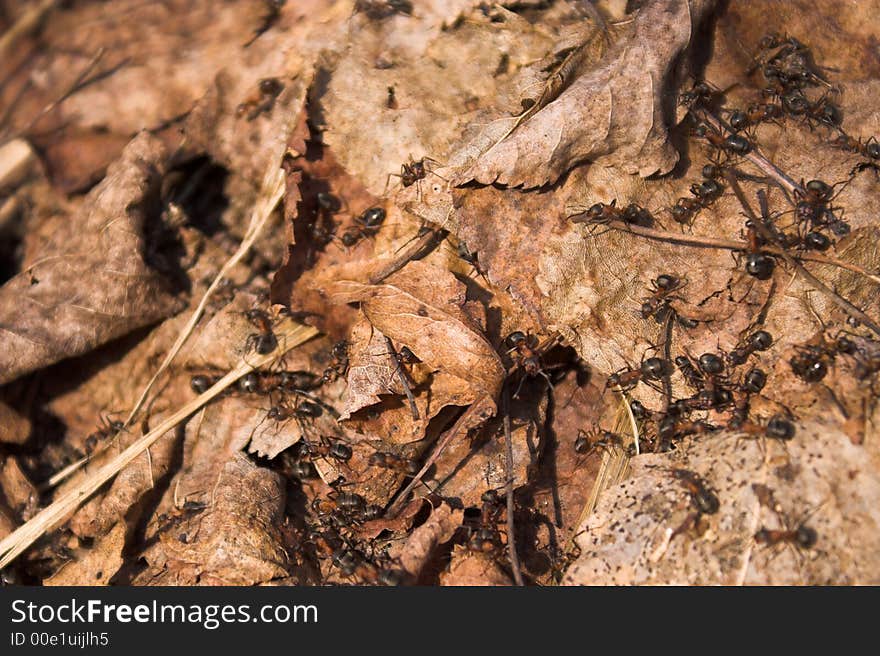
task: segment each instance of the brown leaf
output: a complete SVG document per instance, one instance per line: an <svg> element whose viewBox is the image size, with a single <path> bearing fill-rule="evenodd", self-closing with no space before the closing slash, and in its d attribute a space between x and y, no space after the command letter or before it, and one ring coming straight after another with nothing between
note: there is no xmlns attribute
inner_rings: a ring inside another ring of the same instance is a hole
<svg viewBox="0 0 880 656"><path fill-rule="evenodd" d="M449 541L462 522L463 514L462 510L456 510L443 503L439 508L434 509L427 521L412 531L405 543L399 547L399 552L394 554L399 559L403 569L416 577L428 561L434 551L439 545Z"/></svg>
<svg viewBox="0 0 880 656"><path fill-rule="evenodd" d="M250 463L243 455L235 455L221 470L213 485L204 496L208 507L185 516L181 522L169 522L167 529L159 534L160 541L143 555L151 567L139 576L135 583L151 585L253 585L286 575L288 562L279 528L284 509L284 490L279 475Z"/></svg>
<svg viewBox="0 0 880 656"><path fill-rule="evenodd" d="M441 574L440 585L445 586L513 586L513 581L502 569L495 558L485 554L475 553L461 547L456 547L453 551L452 559L448 571Z"/></svg>
<svg viewBox="0 0 880 656"><path fill-rule="evenodd" d="M128 529L125 521L118 521L110 531L95 541L95 545L88 549L83 549L75 554L76 558L66 564L54 574L43 581L43 585L52 586L98 586L109 585L111 579L121 567L124 561L122 554L125 546Z"/></svg>
<svg viewBox="0 0 880 656"><path fill-rule="evenodd" d="M869 584L877 583L878 525L880 518L875 500L880 491L880 482L874 469L866 464L864 449L852 445L845 435L822 424L799 426L796 439L782 446L770 440L743 439L734 432L689 440L673 455L647 455L632 461L633 477L602 496L594 513L580 529L581 557L567 570L564 583L579 585L676 584L680 585ZM671 474L669 468L686 468L703 477L721 503L718 513L703 515L699 532L687 528L694 509L688 492ZM769 547L755 543L754 536L761 527L795 529L803 521L819 535L814 549L802 551L792 546ZM756 483L771 487L780 506L779 514L762 506L751 486ZM632 513L634 503L640 512Z"/></svg>
<svg viewBox="0 0 880 656"><path fill-rule="evenodd" d="M58 231L26 269L0 288L0 324L5 335L0 382L9 381L27 372L88 351L99 345L180 310L180 303L171 293L169 283L144 261L149 246L144 234L150 215L149 207L158 191L164 148L149 135L143 134L132 141L75 217Z"/></svg>
<svg viewBox="0 0 880 656"><path fill-rule="evenodd" d="M464 287L448 271L437 269L417 260L379 285L371 285L355 280L341 278L325 283L328 295L334 303L361 302L363 312L374 327L397 343L409 347L420 360L433 369L447 373L462 380L461 391L454 405L467 405L480 395L496 399L505 373L498 355L464 311Z"/></svg>
<svg viewBox="0 0 880 656"><path fill-rule="evenodd" d="M604 166L617 166L644 176L669 172L678 160L678 154L668 142L667 131L669 117L665 115L663 97L669 79L703 16L712 10L715 3L710 0L660 0L643 5L633 17L631 29L596 68L585 66L559 96L506 136L516 119L499 120L450 158L450 166L459 169L452 180L455 185L473 180L485 184L497 183L530 188L552 183L579 162L591 159Z"/></svg>
<svg viewBox="0 0 880 656"><path fill-rule="evenodd" d="M15 444L22 444L26 442L30 435L31 431L31 423L29 419L18 412L4 401L0 400L0 443Z"/></svg>

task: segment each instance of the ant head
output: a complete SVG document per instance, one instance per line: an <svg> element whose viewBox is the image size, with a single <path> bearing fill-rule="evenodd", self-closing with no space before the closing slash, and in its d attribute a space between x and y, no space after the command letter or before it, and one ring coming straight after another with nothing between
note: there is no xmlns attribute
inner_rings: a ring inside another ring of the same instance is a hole
<svg viewBox="0 0 880 656"><path fill-rule="evenodd" d="M526 344L527 340L527 335L521 331L514 331L507 336L504 341L506 345L510 348L515 348L522 344Z"/></svg>

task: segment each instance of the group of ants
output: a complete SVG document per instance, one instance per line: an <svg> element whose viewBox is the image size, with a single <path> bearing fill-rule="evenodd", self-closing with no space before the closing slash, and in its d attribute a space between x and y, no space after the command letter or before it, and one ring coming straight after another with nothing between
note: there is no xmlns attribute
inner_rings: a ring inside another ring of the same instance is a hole
<svg viewBox="0 0 880 656"><path fill-rule="evenodd" d="M625 398L640 431L637 438L594 427L579 431L570 446L579 457L614 448L628 453L671 451L682 438L726 429L748 437L790 441L797 431L790 412L762 420L751 416L750 402L767 385L768 374L751 361L774 345L774 337L755 323L731 352L643 357L641 364L611 373L605 385ZM765 82L761 100L743 110L721 107L723 93L700 81L680 97L690 110L687 121L692 134L712 146L714 158L702 168L702 180L690 186L691 196L679 198L668 211L673 220L685 228L722 195L730 175L753 180L734 165L754 148L755 128L765 122L797 121L830 132L829 143L865 159L852 170L850 179L867 170L880 171L880 144L873 138L863 141L847 135L841 127L841 111L833 102L835 90L822 76L806 46L792 37L773 35L764 38L749 74L760 73ZM384 509L345 489L342 479L329 495L312 500L302 545L319 561L329 560L345 580L389 586L416 582L401 568L382 550L356 537L353 528L384 515ZM326 413L337 416L334 409L314 393L323 385L347 375L349 345L343 340L330 349L324 371L255 371L242 377L233 393L266 395L277 400L267 412L267 420L307 422ZM795 193L792 225L784 227L767 220L775 241L791 252L827 250L850 231L834 203L837 186L815 179L800 185ZM870 382L880 369L880 350L873 339L844 331L829 338L825 330L797 348L789 363L794 374L807 383L820 383L838 358L850 358L857 379ZM482 494L480 507L470 509L455 540L470 550L499 558L507 545L503 527L508 515L503 495L491 488ZM552 391L554 376L545 362L549 352L560 346L559 334L541 342L531 333L516 331L505 337L503 351L511 378L520 378L514 397L518 397L524 380L543 376ZM653 279L639 311L641 317L667 327L694 328L698 322L680 314L673 306L685 283L680 277L666 272ZM766 486L753 486L760 502L775 512L783 528L760 528L753 537L757 543L811 549L818 540L817 532L803 521L793 523ZM346 462L354 455L348 443L322 438L318 444L304 438L287 455L287 473L300 481L317 477L315 458ZM653 213L635 204L622 205L601 202L569 218L573 223L651 227L657 222ZM689 526L718 511L721 503L709 484L696 472L672 468L670 474L689 496L694 510ZM760 249L767 243L749 219L745 226L749 246L743 262L746 273L761 281L770 280L777 265L776 257ZM254 308L245 314L256 330L247 339L247 348L260 354L271 354L279 345L268 312ZM358 215L339 240L347 248L378 233L385 218L385 209L371 206ZM341 209L340 200L328 192L317 193L317 215L312 235L321 247L333 238L332 215ZM378 449L369 459L369 466L395 471L403 480L414 477L422 466L418 460ZM417 183L431 173L424 159L403 164L399 176L404 187ZM665 401L663 410L651 409L628 394L640 384L655 389ZM406 346L389 354L397 363L396 375L406 383L406 366L419 361ZM121 431L121 422L108 422L86 440L87 449ZM218 378L198 373L191 378L192 391L203 394ZM670 377L677 371L689 395L674 399ZM474 254L461 243L457 254L482 274ZM812 101L806 89L822 86L827 90ZM191 504L191 512L204 510L203 504ZM709 413L725 423L709 423Z"/></svg>

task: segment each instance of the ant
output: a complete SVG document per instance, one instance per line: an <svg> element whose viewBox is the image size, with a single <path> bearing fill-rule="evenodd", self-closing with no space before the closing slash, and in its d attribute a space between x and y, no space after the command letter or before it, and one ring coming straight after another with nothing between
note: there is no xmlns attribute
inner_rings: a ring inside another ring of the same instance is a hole
<svg viewBox="0 0 880 656"><path fill-rule="evenodd" d="M413 8L413 3L409 0L356 0L353 13L364 13L369 19L379 21L393 16L397 14L412 16Z"/></svg>
<svg viewBox="0 0 880 656"><path fill-rule="evenodd" d="M690 494L692 503L700 514L714 514L720 509L720 503L714 492L710 490L701 477L697 474L691 471L683 469L671 469L671 474Z"/></svg>
<svg viewBox="0 0 880 656"><path fill-rule="evenodd" d="M667 415L658 423L658 436L661 442L668 444L675 439L691 435L704 435L719 430L719 427L702 420L692 420L678 419L673 415Z"/></svg>
<svg viewBox="0 0 880 656"><path fill-rule="evenodd" d="M515 353L514 364L509 373L516 367L521 368L525 374L521 379L513 398L517 398L525 380L539 375L543 377L552 389L553 383L545 370L542 361L542 356L549 346L556 342L559 333L544 344L540 344L534 335L520 331L514 331L505 338L504 343L508 348L507 354Z"/></svg>
<svg viewBox="0 0 880 656"><path fill-rule="evenodd" d="M125 429L124 422L117 420L110 420L108 416L101 415L97 430L88 435L84 441L84 447L87 454L91 454L94 450L98 443L112 438Z"/></svg>
<svg viewBox="0 0 880 656"><path fill-rule="evenodd" d="M249 321L257 327L260 332L251 334L247 338L245 345L245 350L248 351L252 348L260 355L265 355L270 353L276 349L278 345L277 338L272 329L272 321L267 312L263 310L254 308L245 313Z"/></svg>
<svg viewBox="0 0 880 656"><path fill-rule="evenodd" d="M348 347L348 341L342 340L335 343L331 351L331 355L333 359L333 363L324 370L321 381L325 383L334 381L345 375L348 369L349 364Z"/></svg>
<svg viewBox="0 0 880 656"><path fill-rule="evenodd" d="M369 458L368 464L410 476L416 475L420 469L420 465L415 459L403 457L392 453L376 451Z"/></svg>
<svg viewBox="0 0 880 656"><path fill-rule="evenodd" d="M398 109L399 106L396 97L395 88L392 86L387 86L387 96L385 105L387 109Z"/></svg>
<svg viewBox="0 0 880 656"><path fill-rule="evenodd" d="M705 124L701 123L695 130L695 136L704 138L713 146L729 153L742 156L748 154L752 149L752 143L745 137L738 134L733 134L726 136L716 131Z"/></svg>
<svg viewBox="0 0 880 656"><path fill-rule="evenodd" d="M833 187L821 180L810 180L804 186L802 191L796 189L795 194L797 201L795 207L795 219L797 224L809 233L828 227L836 237L845 237L851 230L846 222L834 216L833 211L828 205L834 196Z"/></svg>
<svg viewBox="0 0 880 656"><path fill-rule="evenodd" d="M728 363L734 366L742 365L747 361L748 357L756 352L765 351L769 349L773 343L773 338L771 334L764 330L758 330L747 337L744 342L739 345L732 351L727 356Z"/></svg>
<svg viewBox="0 0 880 656"><path fill-rule="evenodd" d="M396 363L396 367L395 372L407 398L410 408L412 417L414 421L419 421L420 415L410 384L404 369L404 365L421 363L421 360L406 346L402 347L400 351L396 351L391 339L386 336L385 339L389 354Z"/></svg>
<svg viewBox="0 0 880 656"><path fill-rule="evenodd" d="M767 254L760 252L762 241L757 232L751 220L747 220L746 225L748 246L747 251L745 269L747 274L759 280L767 280L771 278L776 266L776 262L774 258Z"/></svg>
<svg viewBox="0 0 880 656"><path fill-rule="evenodd" d="M465 242L461 241L458 245L456 252L457 256L467 263L471 265L473 269L471 273L475 272L488 283L487 272L481 265L478 260L478 256L476 251L470 251Z"/></svg>
<svg viewBox="0 0 880 656"><path fill-rule="evenodd" d="M661 274L651 282L650 296L646 297L641 307L641 315L644 320L653 317L657 323L662 323L670 309L669 304L670 300L678 297L671 297L671 293L679 289L683 286L682 281L674 276L667 274Z"/></svg>
<svg viewBox="0 0 880 656"><path fill-rule="evenodd" d="M504 546L498 526L505 507L502 497L495 490L488 490L481 495L482 505L480 515L479 524L476 530L471 529L471 533L467 545L469 550L480 553L496 553Z"/></svg>
<svg viewBox="0 0 880 656"><path fill-rule="evenodd" d="M665 375L669 373L669 366L667 362L660 358L656 357L651 357L644 360L638 368L634 369L623 369L610 375L606 383L606 387L617 387L624 390L631 389L640 381L646 382L659 380Z"/></svg>
<svg viewBox="0 0 880 656"><path fill-rule="evenodd" d="M855 342L844 334L839 334L829 341L824 334L820 334L803 345L795 346L796 353L789 361L795 375L809 383L815 383L821 381L827 374L829 365L833 363L838 355L845 355L856 356L858 352Z"/></svg>
<svg viewBox="0 0 880 656"><path fill-rule="evenodd" d="M252 372L247 374L239 380L238 387L241 392L252 394L267 394L274 391L289 392L303 391L317 387L318 383L317 377L309 371L282 371L280 372Z"/></svg>
<svg viewBox="0 0 880 656"><path fill-rule="evenodd" d="M414 160L410 154L408 162L401 164L400 174L390 173L386 180L386 191L392 177L396 177L400 178L402 186L405 188L413 185L426 178L428 173L432 171L426 166L426 162L432 162L436 163L436 161L428 157L423 157L418 160ZM417 188L420 194L420 187Z"/></svg>
<svg viewBox="0 0 880 656"><path fill-rule="evenodd" d="M731 129L735 132L739 132L758 125L764 122L769 122L782 117L783 112L781 105L774 103L757 103L749 106L748 110L733 110L728 117L728 123Z"/></svg>
<svg viewBox="0 0 880 656"><path fill-rule="evenodd" d="M246 115L246 120L250 122L257 118L260 114L271 112L273 106L278 95L280 94L284 87L283 83L276 77L261 79L258 84L258 91L252 94L236 108L236 116L239 117Z"/></svg>
<svg viewBox="0 0 880 656"><path fill-rule="evenodd" d="M606 430L599 430L596 426L588 432L579 428L574 445L574 449L577 454L584 455L588 455L598 449L608 449L614 446L623 449L623 441L621 436Z"/></svg>
<svg viewBox="0 0 880 656"><path fill-rule="evenodd" d="M746 374L738 388L734 392L734 406L732 416L728 423L728 428L735 429L741 426L747 421L750 408L751 395L760 393L766 385L767 377L766 373L762 369L753 368Z"/></svg>
<svg viewBox="0 0 880 656"><path fill-rule="evenodd" d="M874 136L867 139L864 143L859 139L854 138L842 132L831 144L853 153L858 154L869 159L880 160L880 144Z"/></svg>
<svg viewBox="0 0 880 656"><path fill-rule="evenodd" d="M386 217L386 211L380 207L373 207L367 209L354 219L355 223L342 235L341 240L344 246L348 247L352 247L358 243L362 238L369 238L375 235L378 231Z"/></svg>
<svg viewBox="0 0 880 656"><path fill-rule="evenodd" d="M732 428L750 437L765 437L782 441L787 441L792 439L796 432L794 424L788 419L780 415L776 415L769 420L766 426L762 426L754 422L746 420L737 425Z"/></svg>
<svg viewBox="0 0 880 656"><path fill-rule="evenodd" d="M695 215L700 209L709 207L716 200L720 197L723 191L723 186L710 175L714 174L717 178L717 166L709 164L704 167L703 172L705 179L700 183L691 185L690 190L694 198L680 197L670 211L674 220L681 225L689 224Z"/></svg>
<svg viewBox="0 0 880 656"><path fill-rule="evenodd" d="M678 368L688 385L697 390L702 390L705 385L705 380L700 372L694 365L689 357L681 355L674 359L675 364Z"/></svg>
<svg viewBox="0 0 880 656"><path fill-rule="evenodd" d="M303 439L300 454L310 458L320 457L325 458L332 458L338 461L347 462L350 460L353 454L351 447L341 442L333 442L327 438L322 436L320 444L315 445Z"/></svg>
<svg viewBox="0 0 880 656"><path fill-rule="evenodd" d="M306 418L315 418L320 417L323 413L323 408L319 404L306 400L301 400L293 408L284 403L275 404L268 410L267 419L283 422L295 418L299 419Z"/></svg>
<svg viewBox="0 0 880 656"><path fill-rule="evenodd" d="M210 376L202 374L198 374L191 377L190 386L193 391L198 394L203 394L221 378L221 376Z"/></svg>
<svg viewBox="0 0 880 656"><path fill-rule="evenodd" d="M602 203L594 204L584 212L573 215L570 219L573 223L586 223L594 225L606 224L612 221L619 221L627 224L645 227L651 227L655 220L649 211L633 203L622 209L616 206L616 198L608 204Z"/></svg>

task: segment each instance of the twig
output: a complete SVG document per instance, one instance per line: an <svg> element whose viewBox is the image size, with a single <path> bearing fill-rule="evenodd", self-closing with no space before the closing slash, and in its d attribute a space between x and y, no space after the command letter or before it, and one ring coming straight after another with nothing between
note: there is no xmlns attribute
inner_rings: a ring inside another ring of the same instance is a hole
<svg viewBox="0 0 880 656"><path fill-rule="evenodd" d="M160 438L199 409L218 396L241 377L257 368L275 360L291 349L318 335L317 329L287 321L286 327L282 326L278 333L280 347L272 353L260 357L250 363L243 361L205 392L182 407L149 432L139 438L123 451L87 477L0 542L0 569L4 568L47 531L61 522L85 502L94 493Z"/></svg>
<svg viewBox="0 0 880 656"><path fill-rule="evenodd" d="M732 174L725 172L726 177L749 220L764 240L775 245L779 250L780 256L802 277L847 313L865 325L880 337L880 327L872 321L868 315L828 287L821 281L808 271L783 248L779 244L766 224L767 217L758 218L746 198L741 188ZM758 191L760 200L763 190Z"/></svg>
<svg viewBox="0 0 880 656"><path fill-rule="evenodd" d="M36 30L45 16L56 4L57 0L44 0L40 4L24 12L17 20L0 38L0 57L6 59L7 53L20 38Z"/></svg>
<svg viewBox="0 0 880 656"><path fill-rule="evenodd" d="M285 188L285 175L282 169L273 166L264 179L259 198L254 208L248 228L238 249L222 267L204 295L159 368L145 387L126 420L124 425L129 425L140 409L153 386L160 376L169 366L193 331L201 317L210 298L226 275L247 253L261 232L273 210L283 196Z"/></svg>
<svg viewBox="0 0 880 656"><path fill-rule="evenodd" d="M713 248L747 252L749 248L748 242L701 236L697 236L658 230L618 221L611 221L604 224L609 228L623 232L628 232L645 238L699 248ZM823 255L802 253L795 256L790 256L798 259L841 268L863 276L880 286L880 277L855 264ZM780 246L764 246L759 247L759 252L783 256L784 249Z"/></svg>
<svg viewBox="0 0 880 656"><path fill-rule="evenodd" d="M448 231L442 230L430 230L421 236L399 255L387 263L383 265L369 277L369 284L378 284L386 278L401 269L410 261L417 258L422 252L435 247L447 236Z"/></svg>
<svg viewBox="0 0 880 656"><path fill-rule="evenodd" d="M773 179L784 189L790 194L797 192L802 195L806 192L804 189L789 177L780 169L757 150L753 142L752 148L744 157L767 175ZM705 108L695 108L691 110L696 112L699 117L717 131L724 135L731 134L718 118Z"/></svg>
<svg viewBox="0 0 880 656"><path fill-rule="evenodd" d="M420 470L407 485L393 500L386 513L386 518L394 518L402 508L408 496L422 480L424 476L453 438L460 434L465 426L469 428L477 408L482 408L488 397L480 396L468 407L451 428L442 435L429 456Z"/></svg>
<svg viewBox="0 0 880 656"><path fill-rule="evenodd" d="M420 483L422 478L455 436L459 434L464 426L471 428L485 421L485 417L479 417L480 421L475 421L473 415L483 411L486 403L489 399L487 395L482 395L475 399L472 403L456 422L451 429L441 436L422 468L404 489L394 498L385 516L392 519L400 511L408 495ZM537 348L539 352L543 353L562 341L562 334L557 330ZM520 369L521 365L517 363L507 372L507 377Z"/></svg>
<svg viewBox="0 0 880 656"><path fill-rule="evenodd" d="M509 397L509 389L505 383L503 391L503 421L506 449L506 491L508 548L510 563L515 582L519 587L524 585L523 579L516 547L514 515L515 510L514 503L513 449L510 420Z"/></svg>

